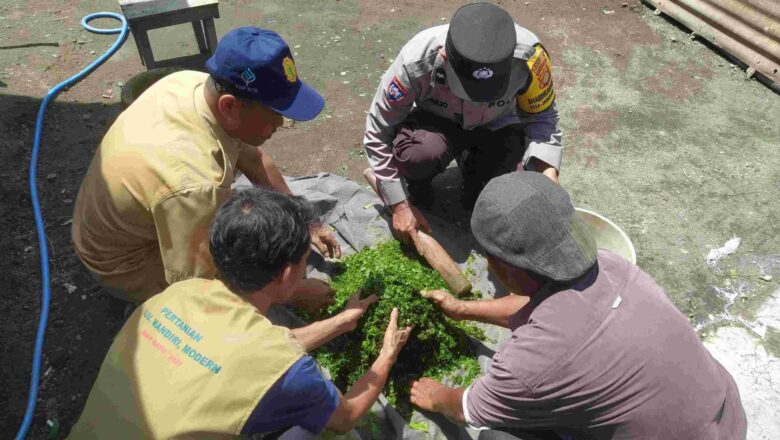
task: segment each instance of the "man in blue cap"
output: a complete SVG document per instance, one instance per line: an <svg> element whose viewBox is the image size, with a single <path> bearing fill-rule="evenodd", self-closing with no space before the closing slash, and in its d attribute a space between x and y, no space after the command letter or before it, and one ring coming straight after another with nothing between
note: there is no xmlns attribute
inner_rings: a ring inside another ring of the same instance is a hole
<svg viewBox="0 0 780 440"><path fill-rule="evenodd" d="M287 194L291 192L271 158L260 147L283 123L283 116L298 121L312 120L320 113L324 105L323 97L299 78L296 65L287 43L275 32L254 27L241 27L226 33L206 65L208 72L182 71L163 78L148 89L119 116L103 139L82 183L74 209L72 235L75 249L82 261L108 291L128 301L141 302L160 292L172 283L191 278L214 278L215 269L208 247L208 228L216 211L231 194L231 186L239 171L255 184ZM312 309L330 302L333 291L324 283L306 279L290 302ZM331 232L321 225L312 225L311 242L323 255L340 257L339 244Z"/></svg>

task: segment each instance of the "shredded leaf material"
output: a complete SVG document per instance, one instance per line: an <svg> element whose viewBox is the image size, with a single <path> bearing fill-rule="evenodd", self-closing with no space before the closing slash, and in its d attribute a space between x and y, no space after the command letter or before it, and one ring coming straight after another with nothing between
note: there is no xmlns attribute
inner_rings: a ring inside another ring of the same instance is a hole
<svg viewBox="0 0 780 440"><path fill-rule="evenodd" d="M412 381L424 376L440 379L447 377L456 385L468 385L479 375L480 369L469 336L484 340L484 333L474 325L448 319L435 304L419 295L421 290L446 289L445 283L437 272L423 264L419 258L407 256L397 241L389 241L347 257L342 263L341 272L333 278L331 285L336 291L335 303L324 313L313 318L321 319L339 312L353 293L360 291L362 298L376 293L380 300L369 308L355 330L335 340L325 349L316 354L317 361L329 370L337 386L345 391L366 372L377 356L382 346L384 333L393 307L399 308L399 327L415 326L411 336L392 369L384 392L389 401L405 416L410 415L409 390Z"/></svg>

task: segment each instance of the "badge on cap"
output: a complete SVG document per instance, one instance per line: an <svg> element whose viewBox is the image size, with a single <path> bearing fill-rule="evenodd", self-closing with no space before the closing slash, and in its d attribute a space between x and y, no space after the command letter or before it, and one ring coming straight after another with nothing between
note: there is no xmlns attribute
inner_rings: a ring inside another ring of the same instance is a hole
<svg viewBox="0 0 780 440"><path fill-rule="evenodd" d="M284 72L287 80L291 83L295 83L298 79L297 70L294 61L289 57L284 57L283 62L282 60L283 68Z"/></svg>
<svg viewBox="0 0 780 440"><path fill-rule="evenodd" d="M491 78L494 74L493 70L487 67L483 67L473 71L472 74L475 78L479 80L483 80Z"/></svg>
<svg viewBox="0 0 780 440"><path fill-rule="evenodd" d="M246 68L241 74L241 77L244 81L247 87L253 82L257 79L255 75L250 68Z"/></svg>
<svg viewBox="0 0 780 440"><path fill-rule="evenodd" d="M406 94L407 90L403 87L398 79L394 76L387 88L387 97L389 101L394 102L400 101Z"/></svg>

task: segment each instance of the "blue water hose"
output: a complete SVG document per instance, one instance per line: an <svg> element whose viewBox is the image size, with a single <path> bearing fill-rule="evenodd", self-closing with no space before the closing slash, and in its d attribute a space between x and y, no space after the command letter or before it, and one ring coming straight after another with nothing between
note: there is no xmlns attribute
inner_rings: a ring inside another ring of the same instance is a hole
<svg viewBox="0 0 780 440"><path fill-rule="evenodd" d="M40 253L40 260L42 284L42 294L40 319L35 343L31 376L27 407L23 421L16 436L16 440L21 440L25 438L30 428L35 410L39 384L45 333L47 326L51 294L50 289L49 259L47 242L37 189L37 168L44 118L47 107L61 91L74 85L92 72L109 58L120 48L127 38L129 30L125 17L119 14L107 12L100 12L88 15L83 18L81 24L87 31L98 34L120 34L112 46L101 56L75 75L60 83L50 90L44 98L39 108L37 116L29 173L29 187L31 196ZM100 29L90 26L88 22L100 18L111 18L121 21L121 27L108 29Z"/></svg>

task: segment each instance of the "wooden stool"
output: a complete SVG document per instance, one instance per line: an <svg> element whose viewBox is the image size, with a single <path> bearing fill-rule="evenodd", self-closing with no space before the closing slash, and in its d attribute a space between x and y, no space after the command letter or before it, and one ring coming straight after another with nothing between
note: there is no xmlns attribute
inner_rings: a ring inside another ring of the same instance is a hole
<svg viewBox="0 0 780 440"><path fill-rule="evenodd" d="M218 42L213 18L219 18L218 0L119 0L120 6L127 20L137 46L142 62L147 69L162 67L193 67L199 70L205 70L205 62L214 51ZM149 30L190 22L192 25L200 54L170 59L162 61L155 61L148 35Z"/></svg>

